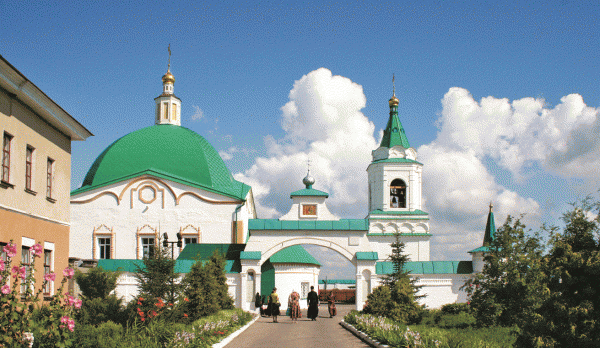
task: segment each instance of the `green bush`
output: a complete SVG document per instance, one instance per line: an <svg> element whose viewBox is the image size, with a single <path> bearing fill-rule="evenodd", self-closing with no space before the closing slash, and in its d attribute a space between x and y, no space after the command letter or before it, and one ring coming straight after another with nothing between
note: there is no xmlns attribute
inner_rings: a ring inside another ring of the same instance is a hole
<svg viewBox="0 0 600 348"><path fill-rule="evenodd" d="M122 326L111 321L107 321L97 326L93 325L77 325L75 332L75 337L74 346L81 348L110 348L119 347L120 342L123 340L123 334L124 330Z"/></svg>
<svg viewBox="0 0 600 348"><path fill-rule="evenodd" d="M465 303L453 303L451 304L447 304L441 307L441 311L446 314L453 314L466 313L470 313L470 308L469 304Z"/></svg>
<svg viewBox="0 0 600 348"><path fill-rule="evenodd" d="M116 287L117 278L118 278L121 272L106 271L100 267L90 268L88 272L84 273L78 270L75 275L75 279L82 293L83 297L88 299L101 298L106 298Z"/></svg>
<svg viewBox="0 0 600 348"><path fill-rule="evenodd" d="M105 322L111 321L125 326L127 320L127 316L122 305L122 299L118 298L114 295L110 295L105 298L91 298L93 299L84 298L81 310L76 315L77 324L85 324L98 325Z"/></svg>

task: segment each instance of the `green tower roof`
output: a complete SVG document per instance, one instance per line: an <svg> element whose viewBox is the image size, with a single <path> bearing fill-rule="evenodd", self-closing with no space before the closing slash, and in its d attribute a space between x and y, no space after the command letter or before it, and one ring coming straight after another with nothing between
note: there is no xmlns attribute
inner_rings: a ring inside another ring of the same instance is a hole
<svg viewBox="0 0 600 348"><path fill-rule="evenodd" d="M270 257L270 263L293 263L312 264L320 266L320 263L310 254L306 251L302 245L295 245L286 248L278 252Z"/></svg>
<svg viewBox="0 0 600 348"><path fill-rule="evenodd" d="M173 125L154 125L128 134L115 141L99 155L89 170L81 187L70 193L73 195L146 174L177 182L238 199L244 200L251 187L235 180L222 159L212 145L201 136L191 130L184 127Z"/></svg>
<svg viewBox="0 0 600 348"><path fill-rule="evenodd" d="M482 252L488 252L490 244L492 243L495 238L496 227L495 226L495 220L493 210L492 211L494 205L490 204L490 208L487 220L485 232L482 246L473 250L469 251L469 253Z"/></svg>
<svg viewBox="0 0 600 348"><path fill-rule="evenodd" d="M399 145L407 149L410 148L410 145L398 116L397 105L390 104L390 115L383 136L380 147L384 147L391 148L395 146Z"/></svg>

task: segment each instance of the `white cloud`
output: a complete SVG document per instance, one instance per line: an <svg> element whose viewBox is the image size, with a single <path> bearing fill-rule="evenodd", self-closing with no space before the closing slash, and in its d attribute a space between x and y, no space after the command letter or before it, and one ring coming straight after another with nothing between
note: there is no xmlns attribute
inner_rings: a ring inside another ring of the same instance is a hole
<svg viewBox="0 0 600 348"><path fill-rule="evenodd" d="M574 177L593 178L600 162L600 158L597 154L600 149L600 139L598 135L600 128L599 109L587 106L580 94L571 94L561 98L561 102L553 108L548 108L543 99L527 98L512 101L491 97L486 97L477 102L469 92L463 88L453 87L446 94L442 100L443 111L439 120L440 130L436 142L443 146L463 151L470 150L480 157L487 155L499 160L499 164L510 171L518 179L522 180L523 169L531 162L537 162L546 170L564 177Z"/></svg>
<svg viewBox="0 0 600 348"><path fill-rule="evenodd" d="M235 175L236 179L252 185L260 217L278 217L287 212L292 204L288 194L303 187L302 179L306 174L308 157L311 161L311 174L316 180L315 188L329 193L328 206L331 211L340 216L364 216L367 208L366 168L371 159L370 151L377 147L373 134L375 127L360 111L367 103L361 86L342 76L334 76L328 69L320 68L304 76L296 82L289 95L290 101L282 107L282 127L287 134L279 140L267 135L265 141L268 157L259 157L251 168ZM260 190L256 190L251 182L259 183Z"/></svg>
<svg viewBox="0 0 600 348"><path fill-rule="evenodd" d="M192 105L193 109L194 107L194 112L190 119L193 121L198 121L204 118L204 112L197 106L196 105Z"/></svg>

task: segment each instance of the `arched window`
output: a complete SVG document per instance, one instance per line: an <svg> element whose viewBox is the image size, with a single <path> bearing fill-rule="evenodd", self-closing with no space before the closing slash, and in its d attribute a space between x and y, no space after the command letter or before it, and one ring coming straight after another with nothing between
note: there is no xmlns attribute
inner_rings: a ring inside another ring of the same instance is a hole
<svg viewBox="0 0 600 348"><path fill-rule="evenodd" d="M406 208L406 185L404 181L400 179L394 179L390 186L390 208Z"/></svg>

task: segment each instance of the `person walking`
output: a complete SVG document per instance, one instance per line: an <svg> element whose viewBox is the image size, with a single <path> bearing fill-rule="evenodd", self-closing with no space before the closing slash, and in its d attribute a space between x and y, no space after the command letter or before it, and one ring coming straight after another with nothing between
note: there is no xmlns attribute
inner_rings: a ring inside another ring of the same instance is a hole
<svg viewBox="0 0 600 348"><path fill-rule="evenodd" d="M327 297L328 307L328 311L330 315L330 318L333 318L337 313L337 311L335 303L335 289L329 293Z"/></svg>
<svg viewBox="0 0 600 348"><path fill-rule="evenodd" d="M293 323L297 323L297 319L302 316L301 315L300 307L299 303L300 295L294 290L292 290L292 292L289 297L288 300L288 308L290 308L290 316Z"/></svg>
<svg viewBox="0 0 600 348"><path fill-rule="evenodd" d="M316 319L318 315L318 311L319 299L318 295L314 290L314 286L309 287L311 290L308 295L307 298L308 306L307 317L311 319L312 321L316 321Z"/></svg>
<svg viewBox="0 0 600 348"><path fill-rule="evenodd" d="M280 308L280 303L278 294L276 293L277 289L278 288L273 288L272 292L269 296L269 306L271 314L273 317L273 322L277 323L277 317L280 313L279 306Z"/></svg>
<svg viewBox="0 0 600 348"><path fill-rule="evenodd" d="M263 313L264 315L262 307L263 301L261 296L259 292L257 292L255 296L255 308L258 309L259 309L259 313L262 317Z"/></svg>

